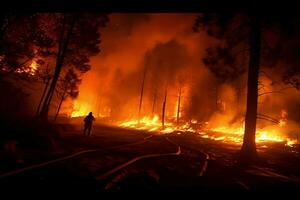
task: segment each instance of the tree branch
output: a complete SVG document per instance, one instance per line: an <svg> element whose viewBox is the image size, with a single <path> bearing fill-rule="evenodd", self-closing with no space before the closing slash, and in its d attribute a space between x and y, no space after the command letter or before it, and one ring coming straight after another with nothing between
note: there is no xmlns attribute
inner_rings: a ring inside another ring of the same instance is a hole
<svg viewBox="0 0 300 200"><path fill-rule="evenodd" d="M281 92L281 91L291 88L295 88L291 86L290 87L286 87L281 89L277 91L263 92L265 93L258 94L258 97L263 95L275 93L285 94Z"/></svg>
<svg viewBox="0 0 300 200"><path fill-rule="evenodd" d="M279 124L279 122L278 121L274 121L274 120L262 117L258 116L257 115L257 119L260 119L272 122L272 123Z"/></svg>

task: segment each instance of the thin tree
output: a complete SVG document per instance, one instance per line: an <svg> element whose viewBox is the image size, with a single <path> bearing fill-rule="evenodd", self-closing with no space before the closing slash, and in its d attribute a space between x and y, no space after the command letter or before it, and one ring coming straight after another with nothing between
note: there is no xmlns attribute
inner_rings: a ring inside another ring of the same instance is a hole
<svg viewBox="0 0 300 200"><path fill-rule="evenodd" d="M143 100L144 88L146 76L147 70L147 65L145 65L143 73L143 76L141 86L140 100L139 103L138 118L138 122L140 122L140 118L142 105Z"/></svg>
<svg viewBox="0 0 300 200"><path fill-rule="evenodd" d="M46 68L41 74L40 72L38 76L42 79L42 80L45 85L43 90L42 95L39 102L36 113L36 115L38 115L40 111L40 108L44 100L46 92L47 92L49 86L50 80L51 82L52 75L50 73L48 65L49 66L48 64Z"/></svg>
<svg viewBox="0 0 300 200"><path fill-rule="evenodd" d="M62 26L59 40L58 47L55 70L54 73L53 78L43 104L40 114L43 119L47 120L49 107L53 96L58 79L62 69L65 56L68 45L75 23L77 19L77 16L70 16L64 15L62 21L63 19Z"/></svg>
<svg viewBox="0 0 300 200"><path fill-rule="evenodd" d="M95 55L100 52L99 43L100 45L100 37L99 28L105 26L108 20L107 16L103 14L96 15L94 14L63 14L62 16L58 15L55 19L57 23L53 23L57 26L55 30L59 30L58 38L56 37L57 48L54 74L43 104L40 114L41 118L47 120L50 104L61 72L63 68L63 66L68 67L74 67L80 71L85 72L90 70L89 57Z"/></svg>
<svg viewBox="0 0 300 200"><path fill-rule="evenodd" d="M73 69L69 69L62 80L60 80L56 92L59 99L59 103L55 116L54 120L56 120L58 116L61 109L61 107L65 99L67 99L69 96L71 99L75 99L78 96L79 92L79 91L78 87L81 81Z"/></svg>
<svg viewBox="0 0 300 200"><path fill-rule="evenodd" d="M180 114L180 110L181 96L181 85L179 88L178 98L177 113L177 126L179 123Z"/></svg>
<svg viewBox="0 0 300 200"><path fill-rule="evenodd" d="M167 88L166 86L165 92L163 104L162 109L162 127L164 130L165 126L165 113L166 109L167 95Z"/></svg>

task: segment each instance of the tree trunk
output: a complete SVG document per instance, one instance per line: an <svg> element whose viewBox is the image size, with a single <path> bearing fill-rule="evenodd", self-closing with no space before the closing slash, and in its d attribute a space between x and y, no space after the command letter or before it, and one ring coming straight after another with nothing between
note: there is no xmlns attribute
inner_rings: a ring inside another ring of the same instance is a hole
<svg viewBox="0 0 300 200"><path fill-rule="evenodd" d="M165 111L166 107L167 95L167 90L166 88L165 94L162 110L162 127L164 130L165 120Z"/></svg>
<svg viewBox="0 0 300 200"><path fill-rule="evenodd" d="M146 73L146 69L147 71L146 65L144 70L143 77L141 88L140 100L139 104L138 117L138 122L140 122L140 117L142 105L143 98L144 88Z"/></svg>
<svg viewBox="0 0 300 200"><path fill-rule="evenodd" d="M57 118L61 108L61 106L65 98L65 92L66 94L65 90L63 94L60 102L55 116L54 120L55 122Z"/></svg>
<svg viewBox="0 0 300 200"><path fill-rule="evenodd" d="M55 71L53 78L51 82L50 87L45 98L40 114L41 118L45 120L49 119L48 118L48 112L51 100L59 77L61 69L61 65L59 64L58 64Z"/></svg>
<svg viewBox="0 0 300 200"><path fill-rule="evenodd" d="M249 46L250 50L249 61L248 77L247 90L247 101L245 123L245 129L242 148L241 149L241 157L240 157L242 161L250 162L257 157L255 138L256 132L257 103L258 101L258 80L260 61L261 39L261 29L259 19L256 17L252 17L251 22L249 40Z"/></svg>
<svg viewBox="0 0 300 200"><path fill-rule="evenodd" d="M181 94L181 86L179 89L178 101L177 112L177 126L179 123L180 112L180 108Z"/></svg>
<svg viewBox="0 0 300 200"><path fill-rule="evenodd" d="M40 111L40 108L44 99L46 93L50 82L50 79L48 79L46 83L44 88L43 93L39 102L39 104L37 110L36 115L38 115Z"/></svg>
<svg viewBox="0 0 300 200"><path fill-rule="evenodd" d="M41 110L40 115L42 119L47 120L48 116L49 107L52 99L57 82L62 68L64 59L68 45L73 29L75 22L75 16L72 20L69 27L66 32L66 36L64 36L65 34L66 16L64 19L63 26L61 34L61 37L59 45L55 71L52 81Z"/></svg>

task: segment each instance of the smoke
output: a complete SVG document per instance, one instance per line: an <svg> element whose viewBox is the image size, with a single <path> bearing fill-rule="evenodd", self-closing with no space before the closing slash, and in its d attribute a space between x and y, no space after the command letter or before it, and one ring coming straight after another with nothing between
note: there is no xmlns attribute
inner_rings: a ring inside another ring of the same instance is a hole
<svg viewBox="0 0 300 200"><path fill-rule="evenodd" d="M166 117L171 118L176 116L179 88L182 92L181 101L181 117L186 120L195 119L202 121L209 121L210 126L227 126L242 125L246 110L247 78L246 73L237 80L219 86L214 76L202 63L202 58L207 47L211 46L215 41L204 33L194 33L192 29L197 14L111 14L109 26L101 30L102 36L101 53L91 59L92 69L83 78L78 99L74 103L74 111L80 111L83 116L92 110L96 116L106 116L116 120L123 120L136 117L138 112L143 76L146 69L141 114L145 116L155 114L161 115L163 99L167 89ZM300 96L294 89L289 89L283 93L270 93L259 97L258 112L279 120L282 109L288 111L288 122L291 124L300 117L297 111ZM260 79L261 83L259 93L277 91L286 86L274 83L273 79L281 81L282 66L270 69L261 66L268 76L261 74ZM274 126L272 122L258 119L258 128ZM298 129L294 126L292 130L284 129L291 133ZM71 113L70 108L64 111Z"/></svg>
<svg viewBox="0 0 300 200"><path fill-rule="evenodd" d="M177 102L179 88L182 87L182 113L189 116L192 105L194 110L201 110L193 115L201 116L205 111L196 108L199 104L199 108L203 107L201 103L191 102L191 97L196 95L199 91L198 85L200 81L204 87L205 83L201 81L203 77L207 77L209 73L202 63L201 58L205 50L214 40L208 37L203 33L194 33L192 29L197 14L112 14L110 17L110 23L105 29L101 30L102 36L101 53L97 56L91 59L92 70L84 75L80 89L80 93L78 98L75 102L75 106L74 110L81 110L84 112L94 111L96 115L103 113L105 109L111 111L105 114L114 118L128 118L136 116L138 108L144 70L146 70L142 111L143 115L151 114L152 110L155 93L156 93L156 102L154 106L154 112L159 115L165 91L167 88L167 116L173 116ZM101 99L101 104L99 109L99 99Z"/></svg>

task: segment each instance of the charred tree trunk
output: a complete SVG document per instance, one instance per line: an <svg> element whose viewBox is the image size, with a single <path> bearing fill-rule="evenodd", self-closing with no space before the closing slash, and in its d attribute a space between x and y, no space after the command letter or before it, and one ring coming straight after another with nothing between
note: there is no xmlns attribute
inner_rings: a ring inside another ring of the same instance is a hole
<svg viewBox="0 0 300 200"><path fill-rule="evenodd" d="M261 29L259 20L256 16L251 18L251 23L249 39L249 49L250 47L249 63L247 89L247 102L245 122L245 129L242 148L241 149L241 160L243 161L250 162L257 157L255 138L256 132L257 103L258 101L258 79L260 62L261 40Z"/></svg>
<svg viewBox="0 0 300 200"><path fill-rule="evenodd" d="M75 18L74 16L72 20L71 18L71 22L67 30L65 30L66 28L66 16L65 16L61 33L61 36L59 44L58 53L57 57L55 70L52 81L50 85L50 87L46 96L40 113L40 117L45 120L47 120L48 116L49 107L52 99L57 82L62 68L66 52L68 45L73 29L75 22Z"/></svg>
<svg viewBox="0 0 300 200"><path fill-rule="evenodd" d="M166 88L165 94L162 110L162 127L164 130L165 120L165 111L166 107L167 95L167 90Z"/></svg>
<svg viewBox="0 0 300 200"><path fill-rule="evenodd" d="M39 102L39 104L37 110L36 115L38 115L40 111L40 108L45 97L45 95L48 89L50 81L50 80L49 78L46 82L43 92L43 93Z"/></svg>
<svg viewBox="0 0 300 200"><path fill-rule="evenodd" d="M177 112L177 126L179 123L180 112L180 108L181 94L181 86L179 89L178 101Z"/></svg>
<svg viewBox="0 0 300 200"><path fill-rule="evenodd" d="M141 88L141 91L139 104L138 117L138 122L140 122L140 117L142 105L143 98L144 88L146 73L147 68L146 65L144 71L143 76Z"/></svg>

